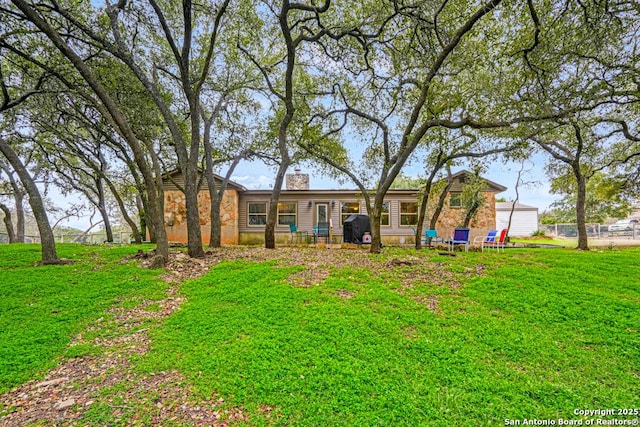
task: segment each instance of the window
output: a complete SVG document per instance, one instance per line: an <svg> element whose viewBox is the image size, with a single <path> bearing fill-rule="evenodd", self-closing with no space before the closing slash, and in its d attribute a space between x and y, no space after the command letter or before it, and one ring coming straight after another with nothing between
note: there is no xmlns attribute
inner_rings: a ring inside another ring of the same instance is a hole
<svg viewBox="0 0 640 427"><path fill-rule="evenodd" d="M341 212L341 224L344 224L345 220L351 215L360 213L360 206L359 202L344 202L346 203L342 203Z"/></svg>
<svg viewBox="0 0 640 427"><path fill-rule="evenodd" d="M450 192L449 206L453 208L458 208L462 207L462 193L460 192Z"/></svg>
<svg viewBox="0 0 640 427"><path fill-rule="evenodd" d="M278 202L278 217L277 226L288 226L291 224L296 225L297 209L297 202Z"/></svg>
<svg viewBox="0 0 640 427"><path fill-rule="evenodd" d="M417 203L413 202L400 202L400 225L405 226L413 226L417 224L418 212L418 207Z"/></svg>
<svg viewBox="0 0 640 427"><path fill-rule="evenodd" d="M384 202L382 206L381 219L381 225L384 226L389 226L390 224L390 206L389 202Z"/></svg>
<svg viewBox="0 0 640 427"><path fill-rule="evenodd" d="M248 202L248 226L262 226L266 225L267 221L267 202Z"/></svg>

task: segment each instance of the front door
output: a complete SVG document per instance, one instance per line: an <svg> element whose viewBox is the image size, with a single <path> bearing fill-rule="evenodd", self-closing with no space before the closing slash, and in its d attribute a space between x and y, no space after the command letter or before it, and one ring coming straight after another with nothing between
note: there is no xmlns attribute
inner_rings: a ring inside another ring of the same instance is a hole
<svg viewBox="0 0 640 427"><path fill-rule="evenodd" d="M319 223L323 222L328 223L329 221L329 207L328 203L317 203L316 206L316 224Z"/></svg>

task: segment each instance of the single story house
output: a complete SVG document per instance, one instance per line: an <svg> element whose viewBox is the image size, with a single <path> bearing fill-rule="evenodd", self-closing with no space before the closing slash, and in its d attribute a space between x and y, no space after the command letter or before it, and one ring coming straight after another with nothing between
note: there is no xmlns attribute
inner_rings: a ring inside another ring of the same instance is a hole
<svg viewBox="0 0 640 427"><path fill-rule="evenodd" d="M343 233L342 223L352 214L366 214L364 199L360 191L339 189L314 190L309 188L309 176L296 169L294 174L287 175L285 189L281 192L276 225L276 240L286 243L290 238L290 224L295 224L298 230L312 234L314 226L321 222L329 222L333 234L339 242ZM271 190L250 190L236 183L230 182L226 190L221 206L222 244L260 244L264 242L264 232ZM414 228L417 223L419 189L392 189L386 195L381 222L381 236L384 243L413 242ZM180 185L184 178L178 170L165 175L165 224L170 242L186 242L187 236L184 196L176 184ZM454 228L462 222L465 214L460 198L465 181L470 172L461 171L452 176L454 181L436 228L440 236L449 236ZM483 195L487 202L480 210L473 225L472 236L486 234L487 230L495 228L495 194L506 190L507 188L485 179L487 185ZM208 244L210 229L210 198L205 181L198 196L203 243Z"/></svg>
<svg viewBox="0 0 640 427"><path fill-rule="evenodd" d="M516 203L513 212L509 234L512 236L516 236L520 237L531 236L534 232L538 230L538 208L518 203ZM514 202L496 202L496 225L498 229L508 228L509 224L509 219Z"/></svg>

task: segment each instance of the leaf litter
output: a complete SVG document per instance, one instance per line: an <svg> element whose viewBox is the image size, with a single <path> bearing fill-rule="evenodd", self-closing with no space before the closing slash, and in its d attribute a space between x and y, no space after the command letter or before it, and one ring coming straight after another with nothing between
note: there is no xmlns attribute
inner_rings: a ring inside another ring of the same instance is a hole
<svg viewBox="0 0 640 427"><path fill-rule="evenodd" d="M185 424L197 426L226 426L249 421L241 407L229 407L217 394L206 400L197 399L185 384L185 378L177 371L140 374L129 368L133 357L145 354L151 347L148 325L155 325L178 310L185 299L179 295L180 283L199 278L220 262L239 260L250 262L273 261L277 266L289 267L294 266L303 267L286 280L293 286L307 288L321 283L336 271L358 268L380 278L397 281L402 285L394 291L403 295L426 283L455 290L461 286L460 276L482 275L485 269L483 265L465 269L462 273L452 273L444 264L431 262L421 256L407 255L383 261L365 251L351 250L322 250L307 248L282 248L277 250L260 248L227 247L208 251L203 259L193 259L183 252L172 252L161 277L172 285L163 299L142 301L131 309L120 306L109 309L106 316L112 320L100 318L83 333L73 339L70 346L91 345L99 349L98 354L69 358L47 373L43 379L30 381L0 396L1 407L0 427L22 426L26 424L47 425L87 425L83 419L92 408L99 407L107 408L113 418L124 425L140 425ZM438 313L438 297L434 295L410 295L415 301ZM138 253L125 260L137 259L143 267L153 267L153 256L145 256ZM356 292L340 289L336 294L345 299L351 299ZM262 406L261 412L267 416L278 415L271 406Z"/></svg>

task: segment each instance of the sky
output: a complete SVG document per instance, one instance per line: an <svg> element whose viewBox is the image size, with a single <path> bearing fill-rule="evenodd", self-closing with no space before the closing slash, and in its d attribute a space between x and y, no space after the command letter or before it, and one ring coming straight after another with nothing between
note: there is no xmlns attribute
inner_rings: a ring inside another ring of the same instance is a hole
<svg viewBox="0 0 640 427"><path fill-rule="evenodd" d="M523 180L532 184L519 188L520 198L519 203L538 207L540 213L549 207L558 197L550 194L550 184L544 173L544 156L533 156L528 167L533 170L523 176ZM275 171L258 162L240 164L232 176L232 180L250 189L271 189L274 183ZM504 192L496 196L503 197L508 200L514 200L516 196L515 191L515 185L520 167L520 163L510 163L494 162L487 166L487 172L481 175L485 178L509 188ZM341 185L336 181L319 173L314 173L313 167L301 167L301 171L310 175L310 189L355 189L356 185L349 181ZM417 167L406 167L405 174L415 177L424 175L424 171ZM465 168L461 167L451 170L454 173ZM293 166L288 173L293 173Z"/></svg>

